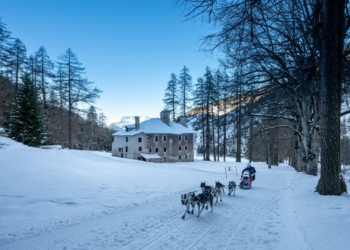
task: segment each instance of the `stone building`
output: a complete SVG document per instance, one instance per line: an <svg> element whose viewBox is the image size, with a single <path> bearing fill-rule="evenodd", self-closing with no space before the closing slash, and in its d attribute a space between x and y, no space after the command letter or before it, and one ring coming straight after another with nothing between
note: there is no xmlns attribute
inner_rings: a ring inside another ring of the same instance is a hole
<svg viewBox="0 0 350 250"><path fill-rule="evenodd" d="M186 127L185 121L185 117L182 117L180 124L170 120L170 111L162 111L160 114L160 118L152 118L143 122L139 123L139 117L135 117L135 124L125 126L125 130L120 130L113 134L114 138L112 145L112 155L117 157L154 162L189 162L194 161L194 141L195 131L192 130Z"/></svg>

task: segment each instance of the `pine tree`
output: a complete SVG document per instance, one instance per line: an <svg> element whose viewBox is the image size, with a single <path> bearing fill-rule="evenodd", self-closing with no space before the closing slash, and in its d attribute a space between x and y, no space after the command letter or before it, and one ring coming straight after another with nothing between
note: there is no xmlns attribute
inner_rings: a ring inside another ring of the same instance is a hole
<svg viewBox="0 0 350 250"><path fill-rule="evenodd" d="M38 100L38 96L34 85L30 78L30 74L25 74L22 80L23 84L20 84L16 95L16 100L14 109L11 114L9 124L9 136L13 139L26 145L37 147L43 144L45 139L44 124L44 119L42 113L41 106Z"/></svg>
<svg viewBox="0 0 350 250"><path fill-rule="evenodd" d="M163 101L165 105L165 109L170 110L172 113L173 120L175 120L176 114L176 109L179 103L177 94L178 88L178 82L177 77L173 72L171 75L171 78L166 89L165 96L163 100Z"/></svg>

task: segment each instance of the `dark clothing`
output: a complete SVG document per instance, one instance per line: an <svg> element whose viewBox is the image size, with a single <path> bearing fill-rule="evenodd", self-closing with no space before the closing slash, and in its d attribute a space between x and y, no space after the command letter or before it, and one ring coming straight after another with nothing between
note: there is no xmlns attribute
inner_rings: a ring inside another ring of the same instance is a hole
<svg viewBox="0 0 350 250"><path fill-rule="evenodd" d="M255 175L256 171L254 167L252 166L248 167L247 166L244 170L243 168L242 175L244 171L248 171L249 172L251 177L252 177L253 180L255 180Z"/></svg>

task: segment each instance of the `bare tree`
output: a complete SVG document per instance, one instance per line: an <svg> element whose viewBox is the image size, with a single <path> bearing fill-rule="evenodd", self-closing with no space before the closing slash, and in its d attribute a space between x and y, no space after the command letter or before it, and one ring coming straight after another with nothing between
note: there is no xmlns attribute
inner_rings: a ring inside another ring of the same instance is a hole
<svg viewBox="0 0 350 250"><path fill-rule="evenodd" d="M97 88L92 86L93 83L82 77L85 69L81 65L76 56L69 47L67 51L58 58L59 59L58 64L60 72L60 84L62 84L61 88L63 96L66 100L68 107L68 147L73 149L72 140L72 135L73 113L77 113L82 109L78 106L83 103L90 104L94 103L95 99L98 98L101 91Z"/></svg>

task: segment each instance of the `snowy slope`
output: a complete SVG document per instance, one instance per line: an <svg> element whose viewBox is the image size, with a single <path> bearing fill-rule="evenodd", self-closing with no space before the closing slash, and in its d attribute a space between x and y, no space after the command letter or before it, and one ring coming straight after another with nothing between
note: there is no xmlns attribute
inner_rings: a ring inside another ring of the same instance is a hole
<svg viewBox="0 0 350 250"><path fill-rule="evenodd" d="M227 184L229 180L239 181L236 171L240 172L247 163L223 162L206 162L155 164L112 157L107 153L99 152L32 148L22 145L7 138L0 137L0 232L0 249L197 249L282 249L299 250L309 249L322 250L330 249L345 250L350 249L350 196L346 194L339 196L321 196L313 191L319 178L298 173L291 168L285 165L268 169L265 163L253 163L257 171L257 178L250 190L236 190L236 196L227 196L227 189L222 202L215 206L213 213L205 210L198 219L192 214L187 214L185 220L180 219L185 210L180 201L181 193L198 190L201 180L211 185L217 180ZM223 169L229 166L235 171L229 171L227 180Z"/></svg>

